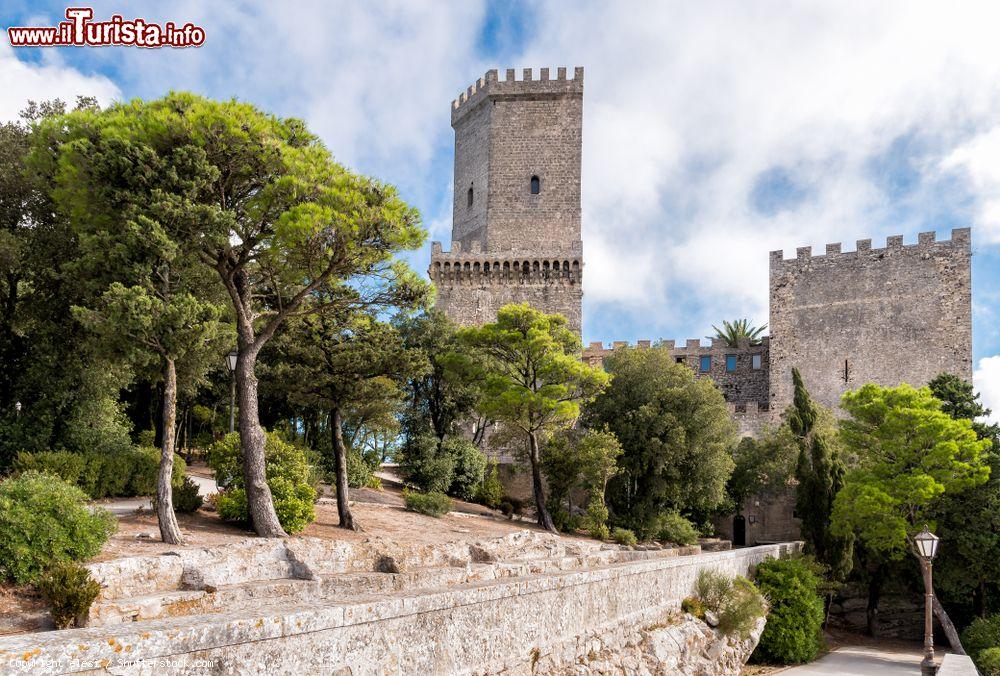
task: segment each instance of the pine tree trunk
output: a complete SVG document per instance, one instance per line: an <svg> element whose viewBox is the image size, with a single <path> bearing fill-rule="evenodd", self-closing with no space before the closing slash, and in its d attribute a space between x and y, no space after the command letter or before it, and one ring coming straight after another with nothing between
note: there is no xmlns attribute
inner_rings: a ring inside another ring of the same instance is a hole
<svg viewBox="0 0 1000 676"><path fill-rule="evenodd" d="M867 627L869 635L876 639L879 638L880 628L878 614L882 583L882 568L881 564L876 564L876 568L872 571L868 586L867 621Z"/></svg>
<svg viewBox="0 0 1000 676"><path fill-rule="evenodd" d="M966 655L958 633L950 618L936 595L933 596L933 610L944 631L953 652L959 655Z"/></svg>
<svg viewBox="0 0 1000 676"><path fill-rule="evenodd" d="M174 545L181 544L182 538L172 504L172 472L174 461L174 455L177 383L175 361L166 357L164 371L164 394L162 403L163 435L157 483L156 506L157 518L162 541Z"/></svg>
<svg viewBox="0 0 1000 676"><path fill-rule="evenodd" d="M332 445L334 456L334 463L336 479L336 490L339 521L339 526L343 528L357 531L361 528L354 520L350 510L347 474L347 461L346 448L343 441L342 424L342 414L340 408L336 407L330 413L331 423Z"/></svg>
<svg viewBox="0 0 1000 676"><path fill-rule="evenodd" d="M266 480L265 457L265 434L259 423L257 381L255 371L256 352L247 352L245 342L241 340L236 372L236 383L238 406L240 440L243 453L243 473L249 513L254 530L260 537L287 537L274 508L272 496Z"/></svg>
<svg viewBox="0 0 1000 676"><path fill-rule="evenodd" d="M533 491L535 501L538 523L541 526L546 530L553 533L558 533L550 514L546 507L540 467L540 452L537 437L535 433L529 433L529 455L531 464Z"/></svg>

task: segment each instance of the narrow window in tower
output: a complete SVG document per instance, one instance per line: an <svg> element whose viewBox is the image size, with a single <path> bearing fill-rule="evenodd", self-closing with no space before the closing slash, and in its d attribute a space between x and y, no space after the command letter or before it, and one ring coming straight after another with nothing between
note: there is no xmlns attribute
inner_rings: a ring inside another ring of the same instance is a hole
<svg viewBox="0 0 1000 676"><path fill-rule="evenodd" d="M531 177L530 182L530 193L533 195L538 195L540 192L540 182L539 177L536 175Z"/></svg>
<svg viewBox="0 0 1000 676"><path fill-rule="evenodd" d="M467 193L467 208L471 208L473 204L474 196L473 186L471 184Z"/></svg>

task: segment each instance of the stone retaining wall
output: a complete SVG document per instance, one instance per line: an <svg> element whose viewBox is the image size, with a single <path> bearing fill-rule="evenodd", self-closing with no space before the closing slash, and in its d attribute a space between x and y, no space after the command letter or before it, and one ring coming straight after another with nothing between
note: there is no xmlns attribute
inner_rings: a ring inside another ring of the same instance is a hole
<svg viewBox="0 0 1000 676"><path fill-rule="evenodd" d="M100 673L297 673L413 673L527 673L543 659L555 671L567 669L592 652L594 639L643 631L678 609L681 599L690 593L700 570L710 568L732 575L744 574L758 562L796 550L796 543L610 565L597 569L532 576L344 602L283 608L275 606L208 616L170 618L120 625L15 636L0 639L0 673L73 673L96 669Z"/></svg>

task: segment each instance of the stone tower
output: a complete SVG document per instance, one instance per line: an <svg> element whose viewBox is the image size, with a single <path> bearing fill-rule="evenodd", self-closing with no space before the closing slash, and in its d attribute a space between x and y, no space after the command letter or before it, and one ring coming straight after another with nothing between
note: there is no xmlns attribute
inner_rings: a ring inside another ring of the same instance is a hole
<svg viewBox="0 0 1000 676"><path fill-rule="evenodd" d="M433 243L429 273L437 288L437 306L461 326L493 322L500 307L510 303L527 302L543 312L564 314L573 330L580 334L582 294L581 187L583 68L577 67L571 80L562 67L552 79L548 68L541 68L537 80L529 68L518 81L512 68L501 81L496 70L489 71L452 103L451 121L455 134L453 225L451 252L443 251L440 242Z"/></svg>
<svg viewBox="0 0 1000 676"><path fill-rule="evenodd" d="M770 381L771 411L778 414L792 401L791 368L798 367L808 390L819 403L838 410L841 393L869 382L892 387L904 382L921 387L942 372L948 372L972 382L971 266L971 234L969 228L953 229L950 240L936 241L935 232L920 233L916 244L904 245L902 236L889 237L885 248L871 248L871 240L858 240L855 251L842 252L840 243L827 245L824 255L813 255L810 247L798 247L795 259L785 260L780 250L770 253Z"/></svg>

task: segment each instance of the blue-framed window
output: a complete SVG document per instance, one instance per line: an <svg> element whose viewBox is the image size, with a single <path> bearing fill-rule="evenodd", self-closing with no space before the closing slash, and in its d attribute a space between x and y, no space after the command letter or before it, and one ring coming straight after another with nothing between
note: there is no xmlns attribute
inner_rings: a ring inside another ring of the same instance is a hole
<svg viewBox="0 0 1000 676"><path fill-rule="evenodd" d="M737 365L737 355L726 355L726 371L731 373L736 371Z"/></svg>
<svg viewBox="0 0 1000 676"><path fill-rule="evenodd" d="M700 372L707 372L711 370L711 355L705 355L700 357Z"/></svg>

